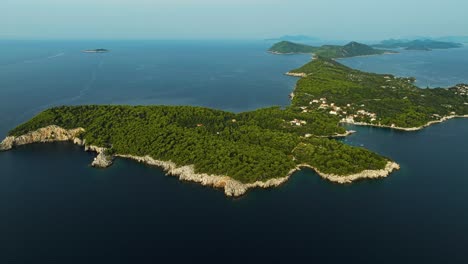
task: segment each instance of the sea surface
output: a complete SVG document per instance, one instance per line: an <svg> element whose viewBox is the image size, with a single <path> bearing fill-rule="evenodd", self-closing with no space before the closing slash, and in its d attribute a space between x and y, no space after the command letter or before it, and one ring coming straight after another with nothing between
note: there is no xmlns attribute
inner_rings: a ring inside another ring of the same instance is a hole
<svg viewBox="0 0 468 264"><path fill-rule="evenodd" d="M358 132L343 140L348 144L365 147L396 160L401 166L401 170L382 180L367 180L348 185L334 184L322 179L314 171L306 169L294 174L287 183L278 188L251 190L241 198L226 198L221 190L179 181L176 177L165 176L162 170L119 158L111 168L100 170L89 167L94 155L68 143L35 144L0 153L0 263L173 263L177 261L188 263L230 262L337 263L468 263L468 119L455 119L417 132L400 132L387 129L349 126ZM272 55L265 52L270 43L254 41L200 41L78 42L0 41L0 137L5 136L8 130L48 107L66 104L186 104L212 107L238 112L274 105L286 106L297 79L282 75L286 71L302 65L310 59L309 55ZM416 77L420 86L449 86L462 82L468 83L468 48L432 52L406 51L400 54L346 59L341 62L358 69ZM107 48L112 52L104 54L83 54L80 49Z"/></svg>

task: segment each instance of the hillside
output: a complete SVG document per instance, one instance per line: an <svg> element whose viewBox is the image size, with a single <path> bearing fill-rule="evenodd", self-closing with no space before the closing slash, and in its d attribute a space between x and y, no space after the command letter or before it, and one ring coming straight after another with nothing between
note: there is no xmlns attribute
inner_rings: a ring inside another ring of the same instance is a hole
<svg viewBox="0 0 468 264"><path fill-rule="evenodd" d="M352 123L358 122L367 124L408 129L420 128L430 122L443 121L444 117L459 115L468 115L468 85L461 84L448 89L441 88L429 89L421 89L413 84L415 78L401 78L386 74L367 73L349 68L333 60L324 58L317 58L298 69L290 71L291 73L306 76L298 81L293 102L293 106L309 112L321 112L340 117L343 122Z"/></svg>
<svg viewBox="0 0 468 264"><path fill-rule="evenodd" d="M432 40L428 39L414 40L409 41L407 40L397 40L391 39L389 40L384 40L379 44L373 45L373 47L382 48L392 49L399 48L403 48L407 50L424 50L429 51L433 49L442 49L459 48L463 46L462 44L453 42L448 42Z"/></svg>
<svg viewBox="0 0 468 264"><path fill-rule="evenodd" d="M309 53L312 53L319 56L326 58L342 58L359 56L372 55L376 55L383 54L389 51L379 49L375 49L367 45L361 43L355 42L351 42L343 46L337 45L325 45L318 47L295 43L287 41L283 41L273 45L268 51L277 54Z"/></svg>
<svg viewBox="0 0 468 264"><path fill-rule="evenodd" d="M300 44L288 41L282 41L273 45L268 51L274 53L282 54L299 53L312 53L316 51L317 47L312 46L303 44Z"/></svg>

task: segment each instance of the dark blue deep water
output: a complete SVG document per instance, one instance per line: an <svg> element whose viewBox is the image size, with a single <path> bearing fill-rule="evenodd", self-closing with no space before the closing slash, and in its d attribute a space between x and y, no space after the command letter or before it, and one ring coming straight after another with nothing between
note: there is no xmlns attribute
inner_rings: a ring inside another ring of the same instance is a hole
<svg viewBox="0 0 468 264"><path fill-rule="evenodd" d="M376 128L350 127L359 132L345 139L348 144L366 147L400 162L402 169L384 180L364 181L349 185L336 185L323 180L311 170L298 171L285 185L275 189L253 190L239 199L226 198L221 191L178 180L164 175L160 170L119 158L112 167L104 170L93 169L89 165L94 156L69 143L37 144L20 147L12 151L0 153L0 263L173 263L181 259L186 263L211 262L259 262L280 261L286 263L468 263L468 119L456 119L416 132L400 132ZM47 107L63 104L182 104L201 105L235 111L241 111L272 105L288 105L287 95L294 87L296 79L281 75L288 70L301 65L309 59L308 55L276 56L263 52L269 45L259 42L23 42L2 41L0 45L0 137L4 136L9 129ZM361 69L405 75L414 75L423 83L445 86L468 81L468 48L455 50L347 59L344 63ZM112 49L109 54L81 54L79 50L100 47Z"/></svg>

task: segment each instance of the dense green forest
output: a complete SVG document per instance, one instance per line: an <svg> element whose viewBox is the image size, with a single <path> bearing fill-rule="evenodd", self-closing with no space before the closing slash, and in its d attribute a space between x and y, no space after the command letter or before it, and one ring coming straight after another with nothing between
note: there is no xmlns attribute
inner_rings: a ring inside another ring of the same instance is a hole
<svg viewBox="0 0 468 264"><path fill-rule="evenodd" d="M308 77L298 80L292 105L297 108L301 108L309 112L315 112L329 113L340 118L351 118L356 122L363 122L390 126L392 125L405 128L422 126L428 122L438 120L445 116L454 115L468 115L468 86L461 84L448 89L440 88L428 89L421 89L414 85L414 78L399 78L392 75L368 73L349 68L333 60L324 58L317 58L298 69L290 71L294 73L306 73Z"/></svg>
<svg viewBox="0 0 468 264"><path fill-rule="evenodd" d="M443 49L458 48L463 46L462 44L453 42L437 41L428 39L408 40L404 40L388 39L390 40L385 40L378 44L372 45L373 47L382 48L404 48L408 50L422 50Z"/></svg>
<svg viewBox="0 0 468 264"><path fill-rule="evenodd" d="M315 55L327 58L341 58L358 56L369 55L376 55L385 53L389 51L379 49L375 49L367 45L355 42L351 42L343 46L337 45L325 45L318 47L295 43L287 41L283 41L273 45L269 50L270 52L283 54L294 53L314 53Z"/></svg>
<svg viewBox="0 0 468 264"><path fill-rule="evenodd" d="M344 132L343 128L339 126L337 118L323 113L302 113L276 107L236 114L207 108L184 106L65 106L48 109L10 132L11 136L18 136L48 125L57 125L68 129L81 127L86 130L81 136L87 143L108 148L110 153L127 154L142 156L149 155L156 159L174 162L179 165L194 164L197 172L230 176L242 182L251 182L273 178L283 177L300 163L307 163L324 172L345 175L356 173L366 169L383 168L388 160L365 149L347 146L336 140L314 136L331 135ZM299 126L290 122L295 119L304 123ZM312 134L306 137L305 133Z"/></svg>

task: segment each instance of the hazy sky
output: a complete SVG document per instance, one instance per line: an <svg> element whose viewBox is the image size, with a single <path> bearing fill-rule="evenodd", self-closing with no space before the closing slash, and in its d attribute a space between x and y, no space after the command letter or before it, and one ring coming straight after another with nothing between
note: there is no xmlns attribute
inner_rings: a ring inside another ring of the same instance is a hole
<svg viewBox="0 0 468 264"><path fill-rule="evenodd" d="M375 39L418 35L423 36L468 35L468 20L465 13L468 8L468 0L285 0L125 0L0 0L0 38L55 39L223 39L260 39L288 34L304 34L325 39Z"/></svg>

